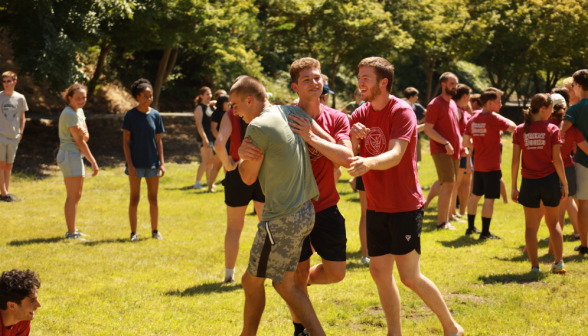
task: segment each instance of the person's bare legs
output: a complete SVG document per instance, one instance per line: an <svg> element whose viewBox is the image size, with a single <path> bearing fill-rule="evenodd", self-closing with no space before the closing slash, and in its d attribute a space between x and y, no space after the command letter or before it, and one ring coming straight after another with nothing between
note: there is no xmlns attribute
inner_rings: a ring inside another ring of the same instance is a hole
<svg viewBox="0 0 588 336"><path fill-rule="evenodd" d="M244 317L244 324L241 336L256 335L259 325L265 306L265 291L264 284L265 278L260 278L252 276L246 271L242 278L242 284L245 294Z"/></svg>
<svg viewBox="0 0 588 336"><path fill-rule="evenodd" d="M308 284L314 285L317 284L329 284L336 283L341 281L345 278L346 268L346 261L329 261L322 258L322 263L313 266L309 271Z"/></svg>
<svg viewBox="0 0 588 336"><path fill-rule="evenodd" d="M222 162L218 156L219 155L214 155L212 162L211 171L209 177L210 175L210 180L214 182L216 179L222 167ZM208 183L208 191L214 191L213 189L214 183ZM208 174L207 177L208 179Z"/></svg>
<svg viewBox="0 0 588 336"><path fill-rule="evenodd" d="M509 202L508 194L507 192L506 185L503 179L501 177L500 181L501 189L501 196L503 200L504 203L508 204Z"/></svg>
<svg viewBox="0 0 588 336"><path fill-rule="evenodd" d="M77 207L82 195L84 177L80 176L76 176L74 177L65 177L64 179L65 187L66 185L67 196L64 208L66 222L69 234L75 233L76 229L76 223Z"/></svg>
<svg viewBox="0 0 588 336"><path fill-rule="evenodd" d="M248 206L234 207L227 206L227 228L225 236L225 268L234 270L239 250L240 238L244 224L247 207Z"/></svg>
<svg viewBox="0 0 588 336"><path fill-rule="evenodd" d="M431 201L437 196L439 195L441 187L439 182L437 179L431 186L431 187L427 196L427 198L424 205L424 210L427 210L428 206L429 206Z"/></svg>
<svg viewBox="0 0 588 336"><path fill-rule="evenodd" d="M578 221L578 211L577 200L572 197L568 197L567 208L568 217L573 227L574 232L575 234L579 234ZM562 229L563 227L563 223L564 225L566 221L562 222Z"/></svg>
<svg viewBox="0 0 588 336"><path fill-rule="evenodd" d="M453 193L455 182L445 182L441 184L438 202L438 213L437 226L438 226L448 221L449 217L450 205L453 195Z"/></svg>
<svg viewBox="0 0 588 336"><path fill-rule="evenodd" d="M479 202L482 197L483 196L478 196L472 193L469 198L469 200L467 206L468 211L468 215L476 215Z"/></svg>
<svg viewBox="0 0 588 336"><path fill-rule="evenodd" d="M294 274L294 281L298 287L302 290L308 298L308 283L310 268L310 258L305 261L299 262L298 266ZM288 307L289 309L294 323L302 323L300 319L296 315L291 307Z"/></svg>
<svg viewBox="0 0 588 336"><path fill-rule="evenodd" d="M578 227L580 235L581 245L584 247L588 247L588 200L578 200Z"/></svg>
<svg viewBox="0 0 588 336"><path fill-rule="evenodd" d="M462 216L466 214L469 205L470 189L471 179L473 174L472 174L471 170L467 171L466 169L466 174L463 175L461 183L459 185L458 192L458 196L460 200L460 211L459 211Z"/></svg>
<svg viewBox="0 0 588 336"><path fill-rule="evenodd" d="M130 190L129 213L129 218L131 230L133 233L137 233L137 215L138 207L140 200L141 178L135 176L129 175Z"/></svg>
<svg viewBox="0 0 588 336"><path fill-rule="evenodd" d="M404 255L392 256L396 262L397 267L402 283L415 292L438 317L443 327L445 335L463 335L465 330L454 320L440 292L434 283L421 273L419 264L420 256L415 249L409 253Z"/></svg>
<svg viewBox="0 0 588 336"><path fill-rule="evenodd" d="M213 156L213 153L212 148L202 146L200 149L201 156L201 160L202 160L198 168L197 172L196 181L201 181L202 177L206 171L206 174L210 169L210 164L212 160ZM208 179L211 175L207 175L207 180L208 182L209 183Z"/></svg>
<svg viewBox="0 0 588 336"><path fill-rule="evenodd" d="M534 208L524 207L525 218L525 222L526 226L525 231L526 251L528 254L532 267L539 267L538 258L538 249L537 234L540 224L542 215L540 208Z"/></svg>
<svg viewBox="0 0 588 336"><path fill-rule="evenodd" d="M460 186L464 175L465 169L461 168L460 168L458 172L457 178L457 182L455 183L453 188L451 201L449 213L449 217L447 218L451 218L452 216L457 214L457 208L456 210L458 191ZM465 206L461 204L461 199L460 202L460 207Z"/></svg>
<svg viewBox="0 0 588 336"><path fill-rule="evenodd" d="M365 191L359 190L359 196L360 200L361 212L359 228L359 233L362 252L362 257L368 258L367 240L366 223L367 203L367 199Z"/></svg>
<svg viewBox="0 0 588 336"><path fill-rule="evenodd" d="M555 253L555 262L557 263L562 260L563 254L563 238L561 228L558 223L559 213L559 207L551 207L545 206L545 221L550 233L550 244L552 244L554 255Z"/></svg>
<svg viewBox="0 0 588 336"><path fill-rule="evenodd" d="M495 200L496 199L491 199L485 198L483 206L481 216L487 218L492 218L493 212L493 208Z"/></svg>
<svg viewBox="0 0 588 336"><path fill-rule="evenodd" d="M291 309L311 335L321 336L326 335L320 323L312 305L308 297L307 296L294 281L294 272L286 272L283 279L282 283L272 282L273 286L280 295L286 302Z"/></svg>
<svg viewBox="0 0 588 336"><path fill-rule="evenodd" d="M8 188L7 183L4 172L7 164L6 161L0 161L0 188L1 196L6 196L8 192Z"/></svg>
<svg viewBox="0 0 588 336"><path fill-rule="evenodd" d="M158 230L158 189L160 176L155 176L155 177L145 178L148 190L148 199L150 206L150 212L151 226L152 230Z"/></svg>
<svg viewBox="0 0 588 336"><path fill-rule="evenodd" d="M371 257L370 266L370 273L377 287L381 305L384 311L387 324L388 331L387 335L401 335L401 304L400 295L392 273L394 262L394 258L390 253L382 256Z"/></svg>

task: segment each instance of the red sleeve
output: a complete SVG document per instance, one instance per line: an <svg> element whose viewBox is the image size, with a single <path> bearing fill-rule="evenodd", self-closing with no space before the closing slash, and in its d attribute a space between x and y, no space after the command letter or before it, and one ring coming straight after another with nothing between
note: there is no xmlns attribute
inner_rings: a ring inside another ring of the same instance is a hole
<svg viewBox="0 0 588 336"><path fill-rule="evenodd" d="M405 140L409 142L412 140L412 136L415 134L417 125L416 121L416 117L413 111L406 108L400 108L393 113L392 120L390 124L390 140L395 139Z"/></svg>
<svg viewBox="0 0 588 336"><path fill-rule="evenodd" d="M573 131L573 138L575 143L578 144L587 140L585 138L578 128L572 125L572 127L567 131Z"/></svg>
<svg viewBox="0 0 588 336"><path fill-rule="evenodd" d="M30 321L22 321L18 323L18 325L19 329L15 335L16 336L28 336L30 332Z"/></svg>
<svg viewBox="0 0 588 336"><path fill-rule="evenodd" d="M465 111L461 109L460 110L462 117L459 122L459 126L460 134L463 136L466 130L466 129L468 122L468 118Z"/></svg>
<svg viewBox="0 0 588 336"><path fill-rule="evenodd" d="M365 111L367 107L368 103L364 103L352 113L350 123L349 121L350 127L357 123L361 123L365 125L365 115L366 115Z"/></svg>
<svg viewBox="0 0 588 336"><path fill-rule="evenodd" d="M513 135L513 144L515 144L520 145L519 140L519 132L523 131L522 130L521 128L517 127L514 132Z"/></svg>
<svg viewBox="0 0 588 336"><path fill-rule="evenodd" d="M464 134L465 135L471 136L472 132L471 134L471 126L473 118L471 119L469 119L469 121L467 123Z"/></svg>
<svg viewBox="0 0 588 336"><path fill-rule="evenodd" d="M496 127L499 128L500 131L506 131L510 126L510 124L505 119L500 117L496 117Z"/></svg>
<svg viewBox="0 0 588 336"><path fill-rule="evenodd" d="M437 105L436 105L433 100L427 107L427 112L425 118L425 123L436 124L438 117L439 110Z"/></svg>
<svg viewBox="0 0 588 336"><path fill-rule="evenodd" d="M563 143L560 136L560 131L558 127L557 126L553 126L552 133L552 138L551 140L552 146L557 144L561 144Z"/></svg>
<svg viewBox="0 0 588 336"><path fill-rule="evenodd" d="M338 142L344 140L350 140L350 126L349 119L346 114L345 114L341 112L337 112L335 115L336 120L335 121L335 133L334 138L336 142Z"/></svg>

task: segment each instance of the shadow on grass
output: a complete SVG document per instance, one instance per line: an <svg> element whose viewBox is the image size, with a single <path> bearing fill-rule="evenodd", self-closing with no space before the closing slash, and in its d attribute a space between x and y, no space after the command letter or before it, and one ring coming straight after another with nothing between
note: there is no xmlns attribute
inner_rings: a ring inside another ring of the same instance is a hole
<svg viewBox="0 0 588 336"><path fill-rule="evenodd" d="M466 236L464 235L452 241L440 241L441 244L445 247L453 248L466 247L483 243L486 241L482 240L472 237L472 235Z"/></svg>
<svg viewBox="0 0 588 336"><path fill-rule="evenodd" d="M529 262L528 253L521 254L511 258L504 258L494 257L494 259L502 261L517 262ZM587 258L583 256L579 255L573 255L571 256L564 256L562 260L566 263L571 262L584 262ZM545 254L537 258L540 263L550 263L554 262L554 254Z"/></svg>
<svg viewBox="0 0 588 336"><path fill-rule="evenodd" d="M180 296L207 295L213 293L220 293L231 292L236 290L240 290L243 288L241 284L230 285L226 285L221 282L217 282L213 283L207 283L191 287L184 290L176 290L167 292L166 295L175 296Z"/></svg>
<svg viewBox="0 0 588 336"><path fill-rule="evenodd" d="M530 273L518 274L501 274L484 276L480 276L478 279L482 281L485 284L504 284L513 283L524 284L529 283L538 282L547 277L547 274L545 273L534 274L529 272Z"/></svg>
<svg viewBox="0 0 588 336"><path fill-rule="evenodd" d="M360 262L347 262L346 269L347 270L361 269L365 269L369 270L369 264L363 264Z"/></svg>
<svg viewBox="0 0 588 336"><path fill-rule="evenodd" d="M109 239L93 241L92 240L84 242L84 246L93 246L103 244L122 243L131 243L130 239L128 238L124 239L122 238L119 238L115 239ZM133 243L137 243L143 241L147 241L147 239L139 239L139 241L137 242L131 242Z"/></svg>
<svg viewBox="0 0 588 336"><path fill-rule="evenodd" d="M7 245L12 246L21 246L25 245L42 244L56 243L65 240L65 238L63 237L55 237L51 238L38 238L23 240L15 240L8 243Z"/></svg>

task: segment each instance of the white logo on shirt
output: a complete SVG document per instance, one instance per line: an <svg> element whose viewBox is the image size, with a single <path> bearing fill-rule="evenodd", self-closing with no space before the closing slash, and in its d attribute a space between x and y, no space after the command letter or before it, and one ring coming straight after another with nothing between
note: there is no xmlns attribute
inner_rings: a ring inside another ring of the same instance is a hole
<svg viewBox="0 0 588 336"><path fill-rule="evenodd" d="M386 138L381 128L377 127L370 127L370 131L368 135L365 140L365 145L367 150L370 154L375 156L380 154L384 152L386 148Z"/></svg>
<svg viewBox="0 0 588 336"><path fill-rule="evenodd" d="M528 133L524 134L524 144L527 149L543 149L543 148L546 144L545 138L546 134L544 133Z"/></svg>
<svg viewBox="0 0 588 336"><path fill-rule="evenodd" d="M410 241L411 235L405 235L405 238L408 240L406 241Z"/></svg>
<svg viewBox="0 0 588 336"><path fill-rule="evenodd" d="M484 136L486 133L487 132L486 127L486 123L473 123L473 121L471 126L472 128L472 135L475 136Z"/></svg>

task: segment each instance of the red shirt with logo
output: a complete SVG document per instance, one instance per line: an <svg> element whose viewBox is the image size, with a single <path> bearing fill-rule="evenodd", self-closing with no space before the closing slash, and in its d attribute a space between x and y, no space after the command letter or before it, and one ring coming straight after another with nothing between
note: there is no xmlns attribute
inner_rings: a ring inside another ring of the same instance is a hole
<svg viewBox="0 0 588 336"><path fill-rule="evenodd" d="M524 132L524 123L518 126L515 130L513 136L513 144L519 145L522 150L522 177L530 179L539 179L550 175L556 171L553 163L552 154L552 146L562 144L560 136L560 129L546 120L544 121L535 121L530 124L528 132Z"/></svg>
<svg viewBox="0 0 588 336"><path fill-rule="evenodd" d="M428 106L425 118L425 123L429 123L434 125L433 128L444 138L451 143L455 153L451 156L455 159L460 159L461 145L461 141L459 125L459 116L457 104L451 99L448 103L442 96L438 96L431 101ZM437 153L447 153L444 144L438 143L430 139L431 156Z"/></svg>
<svg viewBox="0 0 588 336"><path fill-rule="evenodd" d="M368 102L359 107L352 115L350 124L360 123L371 130L361 143L360 150L360 157L372 157L377 156L387 151L390 140L399 139L409 142L406 150L398 165L386 170L369 170L363 177L367 199L367 209L379 212L394 213L412 211L422 208L424 201L421 188L418 181L416 157L417 129L416 117L410 105L404 101L391 95L390 100L386 107L380 111L376 112L372 109L372 104Z"/></svg>
<svg viewBox="0 0 588 336"><path fill-rule="evenodd" d="M2 316L0 314L0 327L1 329L0 336L28 336L30 332L30 321L21 321L13 325L8 330L4 325L4 324L2 320Z"/></svg>
<svg viewBox="0 0 588 336"><path fill-rule="evenodd" d="M509 124L505 119L489 112L487 113L479 113L469 120L467 125L465 134L471 137L475 151L474 162L474 170L480 172L488 172L501 170L501 157L500 146L502 133L509 128Z"/></svg>
<svg viewBox="0 0 588 336"><path fill-rule="evenodd" d="M572 153L576 144L586 141L585 138L581 132L576 126L572 125L567 131L564 138L562 140L563 143L561 147L561 155L564 163L564 167L566 168L574 165ZM549 119L550 123L551 123L559 127L561 120L557 119Z"/></svg>
<svg viewBox="0 0 588 336"><path fill-rule="evenodd" d="M319 212L337 204L340 198L336 188L336 182L334 176L334 167L331 161L321 153L311 146L308 145L312 168L320 193L318 201L312 201L315 208L315 212ZM314 120L317 124L338 142L344 140L350 140L349 134L350 130L349 119L346 114L337 110L331 108L325 105L321 105L321 111L319 116Z"/></svg>

